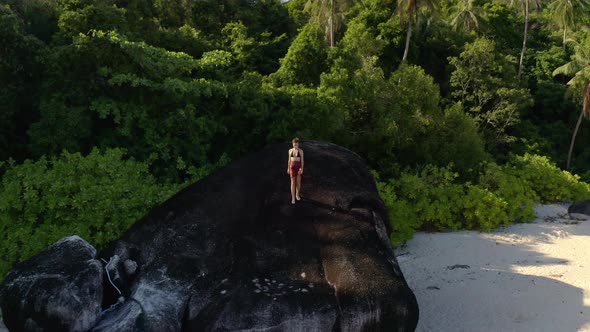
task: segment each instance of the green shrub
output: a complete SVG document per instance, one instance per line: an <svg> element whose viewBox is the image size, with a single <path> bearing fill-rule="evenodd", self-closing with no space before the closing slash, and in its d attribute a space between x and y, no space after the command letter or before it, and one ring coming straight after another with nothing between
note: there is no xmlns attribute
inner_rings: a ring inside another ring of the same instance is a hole
<svg viewBox="0 0 590 332"><path fill-rule="evenodd" d="M506 167L505 171L527 182L528 187L537 194L535 198L539 200L543 203L547 203L582 200L590 198L590 186L586 183L580 181L580 177L558 168L548 157L530 154L528 153L523 156L512 156Z"/></svg>
<svg viewBox="0 0 590 332"><path fill-rule="evenodd" d="M467 192L462 203L463 229L475 229L489 231L500 225L510 223L507 213L508 203L492 192L477 185L466 184Z"/></svg>
<svg viewBox="0 0 590 332"><path fill-rule="evenodd" d="M427 230L435 230L439 231L451 229L459 229L461 226L457 217L460 212L461 206L461 201L464 194L463 186L453 182L459 175L451 170L450 167L439 167L427 165L416 175L407 173L403 173L396 186L398 193L398 197L408 202L414 209L418 217L422 222L421 228Z"/></svg>
<svg viewBox="0 0 590 332"><path fill-rule="evenodd" d="M505 208L506 216L510 222L529 222L535 220L535 212L533 208L536 194L526 181L514 175L507 172L501 167L494 163L488 163L480 177L479 182L480 187L493 193L506 203Z"/></svg>
<svg viewBox="0 0 590 332"><path fill-rule="evenodd" d="M377 185L379 193L386 205L388 209L392 233L390 235L391 242L397 244L405 242L411 239L416 229L420 228L421 222L412 208L407 202L402 200L398 200L394 191L393 185L390 183L377 180Z"/></svg>
<svg viewBox="0 0 590 332"><path fill-rule="evenodd" d="M85 157L78 153L64 153L58 158L48 159L44 157L35 162L28 160L19 165L9 164L0 184L0 278L15 264L35 254L63 237L76 234L87 240L99 249L118 237L133 223L140 218L152 208L168 198L177 191L179 185L158 185L148 171L148 164L124 159L124 151L119 149L106 150L102 153L95 149Z"/></svg>
<svg viewBox="0 0 590 332"><path fill-rule="evenodd" d="M476 184L468 183L457 183L458 174L452 171L451 166L443 167L428 165L416 172L407 170L401 173L399 178L381 182L377 181L379 192L389 210L390 221L392 230L391 239L395 245L411 239L415 230L442 231L446 230L467 229L490 231L499 226L520 222L529 222L535 220L535 212L533 208L535 201L540 200L545 203L586 199L590 196L590 185L580 181L578 176L562 171L546 157L526 154L522 156L514 156L508 164L501 166L491 162L485 164Z"/></svg>
<svg viewBox="0 0 590 332"><path fill-rule="evenodd" d="M377 181L379 192L389 211L390 222L392 230L391 239L395 245L409 240L417 229L436 230L458 229L461 225L458 217L461 211L461 203L464 193L463 186L453 182L459 175L451 171L450 167L440 168L429 164L418 173L407 171L403 172L399 179L391 179L385 182Z"/></svg>

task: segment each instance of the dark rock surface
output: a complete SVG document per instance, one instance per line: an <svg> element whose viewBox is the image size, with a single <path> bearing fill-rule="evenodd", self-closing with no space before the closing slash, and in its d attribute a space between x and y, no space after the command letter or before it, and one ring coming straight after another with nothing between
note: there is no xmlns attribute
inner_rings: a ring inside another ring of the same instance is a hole
<svg viewBox="0 0 590 332"><path fill-rule="evenodd" d="M568 207L568 214L583 214L589 216L590 216L590 200L585 200L583 201L574 202L574 203Z"/></svg>
<svg viewBox="0 0 590 332"><path fill-rule="evenodd" d="M62 239L36 256L17 264L13 270L7 274L0 289L0 305L4 322L9 331L86 331L94 326L100 312L103 293L102 264L96 259L96 249L79 237L73 236Z"/></svg>
<svg viewBox="0 0 590 332"><path fill-rule="evenodd" d="M141 219L99 256L108 262L109 276L124 295L118 303L119 293L105 278L104 286L97 285L95 290L104 290L103 309L92 331L409 331L415 330L418 318L417 303L398 266L388 236L387 211L377 192L374 180L361 158L349 150L332 144L317 142L302 142L301 147L305 152L305 172L302 184L302 201L291 205L287 169L287 154L290 144L277 144L253 153L183 190ZM20 311L5 312L8 303L19 301L14 297L1 306L5 316L23 316ZM24 269L20 268L12 275L22 277ZM38 270L29 263L27 273Z"/></svg>

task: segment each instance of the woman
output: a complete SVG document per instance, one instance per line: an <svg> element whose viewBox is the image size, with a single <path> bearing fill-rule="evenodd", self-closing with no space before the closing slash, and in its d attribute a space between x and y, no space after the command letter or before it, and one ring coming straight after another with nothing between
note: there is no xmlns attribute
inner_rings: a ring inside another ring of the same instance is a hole
<svg viewBox="0 0 590 332"><path fill-rule="evenodd" d="M291 203L295 205L295 200L300 200L301 182L301 176L303 172L304 162L304 155L303 150L299 148L299 139L295 137L292 141L293 148L289 150L288 155L288 168L286 172L290 174L291 184L291 193L292 199Z"/></svg>

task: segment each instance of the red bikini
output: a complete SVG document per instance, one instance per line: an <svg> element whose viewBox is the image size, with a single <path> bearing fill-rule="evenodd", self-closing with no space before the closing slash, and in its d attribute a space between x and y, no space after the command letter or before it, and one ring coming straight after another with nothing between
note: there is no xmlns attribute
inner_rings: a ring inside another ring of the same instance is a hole
<svg viewBox="0 0 590 332"><path fill-rule="evenodd" d="M299 171L301 168L301 162L299 161L291 161L290 166L290 176L292 177L296 177L298 174L299 176ZM299 151L297 156L294 155L294 149L291 153L291 157L299 157Z"/></svg>

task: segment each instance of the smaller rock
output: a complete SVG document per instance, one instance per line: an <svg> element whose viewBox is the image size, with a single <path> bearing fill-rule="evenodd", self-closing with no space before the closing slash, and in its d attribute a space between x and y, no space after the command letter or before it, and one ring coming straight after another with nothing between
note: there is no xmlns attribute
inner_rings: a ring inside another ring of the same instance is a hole
<svg viewBox="0 0 590 332"><path fill-rule="evenodd" d="M123 264L124 266L124 270L127 275L127 276L131 276L135 275L138 266L136 262L132 260L128 259L126 260L125 260Z"/></svg>
<svg viewBox="0 0 590 332"><path fill-rule="evenodd" d="M18 264L5 277L0 287L0 306L2 310L4 322L12 331L85 331L94 326L100 313L103 291L103 266L96 257L96 249L86 241L77 236L70 236L62 239L36 255Z"/></svg>
<svg viewBox="0 0 590 332"><path fill-rule="evenodd" d="M573 220L573 216L582 217L586 220L587 220L590 215L590 200L585 200L583 201L574 202L574 203L568 207L568 213Z"/></svg>

